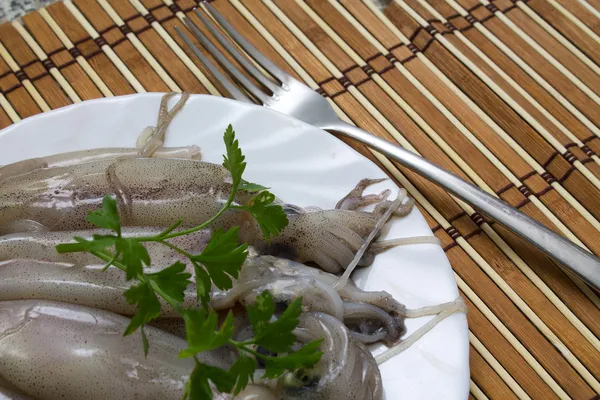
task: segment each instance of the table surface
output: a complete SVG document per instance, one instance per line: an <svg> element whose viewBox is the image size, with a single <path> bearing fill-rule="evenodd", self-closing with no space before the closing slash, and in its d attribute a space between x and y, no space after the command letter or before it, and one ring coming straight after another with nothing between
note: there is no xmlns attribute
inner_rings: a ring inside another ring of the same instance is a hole
<svg viewBox="0 0 600 400"><path fill-rule="evenodd" d="M338 110L360 126L420 154L471 181L591 251L600 255L600 108L600 0L404 0L390 1L352 0L215 0L212 4L270 59L338 105ZM555 263L528 244L408 170L357 144L350 145L379 164L398 184L407 188L443 246L455 270L457 283L468 304L471 347L471 397L478 399L591 399L600 392L600 299L597 293L563 272ZM192 17L192 0L75 0L56 3L0 27L0 128L26 117L87 99L149 91L185 91L218 95L224 91L184 47L173 29L185 14Z"/></svg>

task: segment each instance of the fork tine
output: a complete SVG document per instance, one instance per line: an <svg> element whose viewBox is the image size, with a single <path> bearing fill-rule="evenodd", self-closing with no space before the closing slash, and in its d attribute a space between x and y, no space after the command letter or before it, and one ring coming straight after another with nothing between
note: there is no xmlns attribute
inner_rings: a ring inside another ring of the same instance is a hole
<svg viewBox="0 0 600 400"><path fill-rule="evenodd" d="M249 42L222 17L211 4L205 1L201 1L203 5L207 10L217 21L223 28L240 46L248 54L260 65L273 76L283 83L284 82L294 79L293 77L278 67L267 58Z"/></svg>
<svg viewBox="0 0 600 400"><path fill-rule="evenodd" d="M247 71L258 81L274 93L279 88L274 82L270 80L243 55L234 47L206 16L197 9L194 9L196 14L202 22L212 34L221 44L238 62Z"/></svg>
<svg viewBox="0 0 600 400"><path fill-rule="evenodd" d="M212 62L197 48L189 37L176 25L175 29L180 36L200 61L201 63L205 65L214 76L224 87L232 98L239 101L246 102L254 104L254 102L226 78Z"/></svg>
<svg viewBox="0 0 600 400"><path fill-rule="evenodd" d="M238 68L233 65L206 37L190 18L185 18L185 22L188 27L205 48L219 63L222 67L250 93L264 104L268 103L269 97L264 92L241 73Z"/></svg>

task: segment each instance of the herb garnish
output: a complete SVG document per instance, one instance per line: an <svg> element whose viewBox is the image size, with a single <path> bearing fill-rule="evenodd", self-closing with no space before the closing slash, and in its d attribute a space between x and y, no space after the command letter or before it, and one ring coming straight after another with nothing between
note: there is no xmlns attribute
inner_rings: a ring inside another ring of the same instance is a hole
<svg viewBox="0 0 600 400"><path fill-rule="evenodd" d="M104 269L114 266L125 272L127 280L138 282L123 293L128 303L137 305L137 311L123 335L130 335L139 328L141 332L144 352L148 354L149 344L143 327L161 315L160 296L184 318L188 348L179 353L179 357L194 357L195 367L188 379L184 397L196 400L212 400L211 384L223 393L240 393L253 378L258 365L257 359L261 359L266 369L263 378L277 378L284 373L313 367L323 354L318 350L321 340L312 341L295 352L291 347L297 342L294 334L301 312L301 298L293 301L278 318L274 318L276 307L271 295L267 290L258 296L255 305L246 308L254 334L253 338L243 342L233 341L234 325L233 314L229 312L223 323L218 327L218 313L210 307L210 290L213 284L221 290L232 289L232 278L236 279L248 254L248 244L238 244L238 226L228 230L216 229L201 254L191 254L170 243L169 239L190 234L208 227L229 209L243 209L255 218L266 240L278 235L288 222L282 207L274 203L275 196L262 186L241 179L247 163L230 124L224 134L226 153L223 164L232 175L232 191L223 207L209 220L193 228L175 231L184 221L180 220L167 229L154 236L131 238L123 237L116 200L108 195L104 197L101 210L91 212L87 217L87 221L100 228L114 231L113 235L94 235L90 240L75 236L76 243L61 244L57 246L58 253L89 252L107 263ZM185 290L192 281L184 263L178 262L155 273L145 273L143 268L151 265L150 255L143 244L149 242L157 242L170 248L188 258L193 266L199 308L182 309ZM227 344L235 346L240 356L228 370L204 364L196 357L199 353L216 349ZM238 206L232 204L239 189L257 193L248 204ZM255 349L259 346L278 356L262 354Z"/></svg>

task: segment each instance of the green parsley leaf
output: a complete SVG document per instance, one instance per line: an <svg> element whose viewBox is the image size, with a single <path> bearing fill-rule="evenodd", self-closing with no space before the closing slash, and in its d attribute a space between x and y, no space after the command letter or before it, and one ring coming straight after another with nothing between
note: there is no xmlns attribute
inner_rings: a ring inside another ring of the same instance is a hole
<svg viewBox="0 0 600 400"><path fill-rule="evenodd" d="M130 287L125 293L125 298L129 304L137 304L138 310L136 314L132 318L123 335L126 336L132 334L139 327L141 327L159 316L161 307L160 303L155 293L149 285L148 283L140 283L139 285ZM145 355L147 355L148 347L148 341L143 328L141 331Z"/></svg>
<svg viewBox="0 0 600 400"><path fill-rule="evenodd" d="M146 274L146 276L160 288L161 292L167 295L174 300L179 303L184 301L185 290L191 282L191 273L184 272L187 266L178 260L172 265L159 271L160 272Z"/></svg>
<svg viewBox="0 0 600 400"><path fill-rule="evenodd" d="M183 311L183 317L185 322L186 336L188 343L188 348L180 352L179 357L184 358L194 356L200 352L212 350L220 347L226 344L233 334L234 326L233 314L229 312L225 320L218 331L217 324L218 316L217 312L212 309L208 311L204 309L191 309Z"/></svg>
<svg viewBox="0 0 600 400"><path fill-rule="evenodd" d="M210 277L206 270L196 262L192 260L194 268L196 281L196 289L197 299L199 299L203 308L209 308L210 298L210 293L212 285L212 282Z"/></svg>
<svg viewBox="0 0 600 400"><path fill-rule="evenodd" d="M239 394L248 384L250 380L253 380L254 373L257 367L257 363L256 359L241 354L230 368L229 373L236 377L235 385L232 389L234 394Z"/></svg>
<svg viewBox="0 0 600 400"><path fill-rule="evenodd" d="M239 185L239 190L244 190L250 192L256 192L256 193L267 190L270 188L261 185L259 184L248 182L242 179L242 182L240 186Z"/></svg>
<svg viewBox="0 0 600 400"><path fill-rule="evenodd" d="M109 195L106 195L103 199L102 206L102 210L95 211L91 211L87 217L87 221L99 227L100 228L114 230L120 237L121 233L120 217L118 212L117 203L115 199Z"/></svg>
<svg viewBox="0 0 600 400"><path fill-rule="evenodd" d="M247 308L249 318L255 334L254 342L271 351L277 353L290 352L292 345L296 342L296 338L293 332L299 322L299 318L302 312L301 305L301 299L299 298L292 302L278 319L272 322L266 320L274 313L275 306L271 295L267 290L257 297L256 304Z"/></svg>
<svg viewBox="0 0 600 400"><path fill-rule="evenodd" d="M236 226L224 232L222 229L216 229L212 235L206 247L201 254L194 256L193 260L203 264L215 285L222 290L226 290L233 287L231 277L237 279L242 266L247 256L247 244L238 245L238 235L239 227Z"/></svg>
<svg viewBox="0 0 600 400"><path fill-rule="evenodd" d="M253 328L255 335L257 335L264 330L265 326L269 323L271 318L275 312L275 304L269 291L264 291L255 299L255 304L247 307L247 311L250 323Z"/></svg>
<svg viewBox="0 0 600 400"><path fill-rule="evenodd" d="M242 153L237 139L235 139L235 132L231 124L229 124L224 134L224 140L226 148L226 155L224 155L224 159L223 166L229 170L232 176L232 190L236 192L242 181L242 175L246 167L245 157Z"/></svg>
<svg viewBox="0 0 600 400"><path fill-rule="evenodd" d="M201 400L213 400L212 391L209 385L209 381L204 369L205 365L200 363L196 360L196 364L194 369L191 373L185 388L184 399Z"/></svg>
<svg viewBox="0 0 600 400"><path fill-rule="evenodd" d="M141 244L137 239L131 238L119 238L116 242L116 249L117 253L122 255L122 261L126 268L126 280L130 280L137 277L138 275L143 274L143 264L150 267L151 260L148 252L144 245Z"/></svg>
<svg viewBox="0 0 600 400"><path fill-rule="evenodd" d="M56 246L57 252L62 254L63 253L85 252L89 252L98 250L102 250L108 247L113 246L118 238L115 236L110 235L104 236L98 235L94 235L93 239L89 240L79 237L74 237L74 240L78 243L70 243L60 244Z"/></svg>
<svg viewBox="0 0 600 400"><path fill-rule="evenodd" d="M242 209L250 213L256 220L267 242L269 242L272 236L277 236L289 223L288 219L282 207L277 204L273 204L275 199L275 195L267 191L262 191L253 198L249 205L241 206L234 206L234 208Z"/></svg>
<svg viewBox="0 0 600 400"><path fill-rule="evenodd" d="M144 325L142 325L140 329L142 337L143 348L145 356L147 357L149 350L149 342L144 329Z"/></svg>
<svg viewBox="0 0 600 400"><path fill-rule="evenodd" d="M308 343L299 350L283 356L269 357L265 360L265 372L262 378L267 379L277 378L287 371L293 372L299 369L308 369L313 368L320 359L323 353L319 349L320 346L323 340L319 339Z"/></svg>

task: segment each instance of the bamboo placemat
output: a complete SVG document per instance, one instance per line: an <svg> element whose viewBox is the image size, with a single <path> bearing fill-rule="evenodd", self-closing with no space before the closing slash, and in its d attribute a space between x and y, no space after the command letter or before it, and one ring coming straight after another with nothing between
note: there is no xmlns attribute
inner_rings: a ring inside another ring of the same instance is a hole
<svg viewBox="0 0 600 400"><path fill-rule="evenodd" d="M216 0L212 4L269 58L334 102L339 113L366 129L417 152L482 187L594 253L600 254L600 157L600 0L397 0ZM600 296L563 272L549 259L499 226L408 170L358 145L352 145L387 170L397 183L407 188L442 244L454 268L458 285L468 304L471 347L471 397L478 399L590 399L600 392ZM25 16L22 21L0 25L0 127L4 127L23 118L83 100L148 91L184 91L219 95L221 88L182 44L173 27L196 6L192 0L67 0Z"/></svg>

